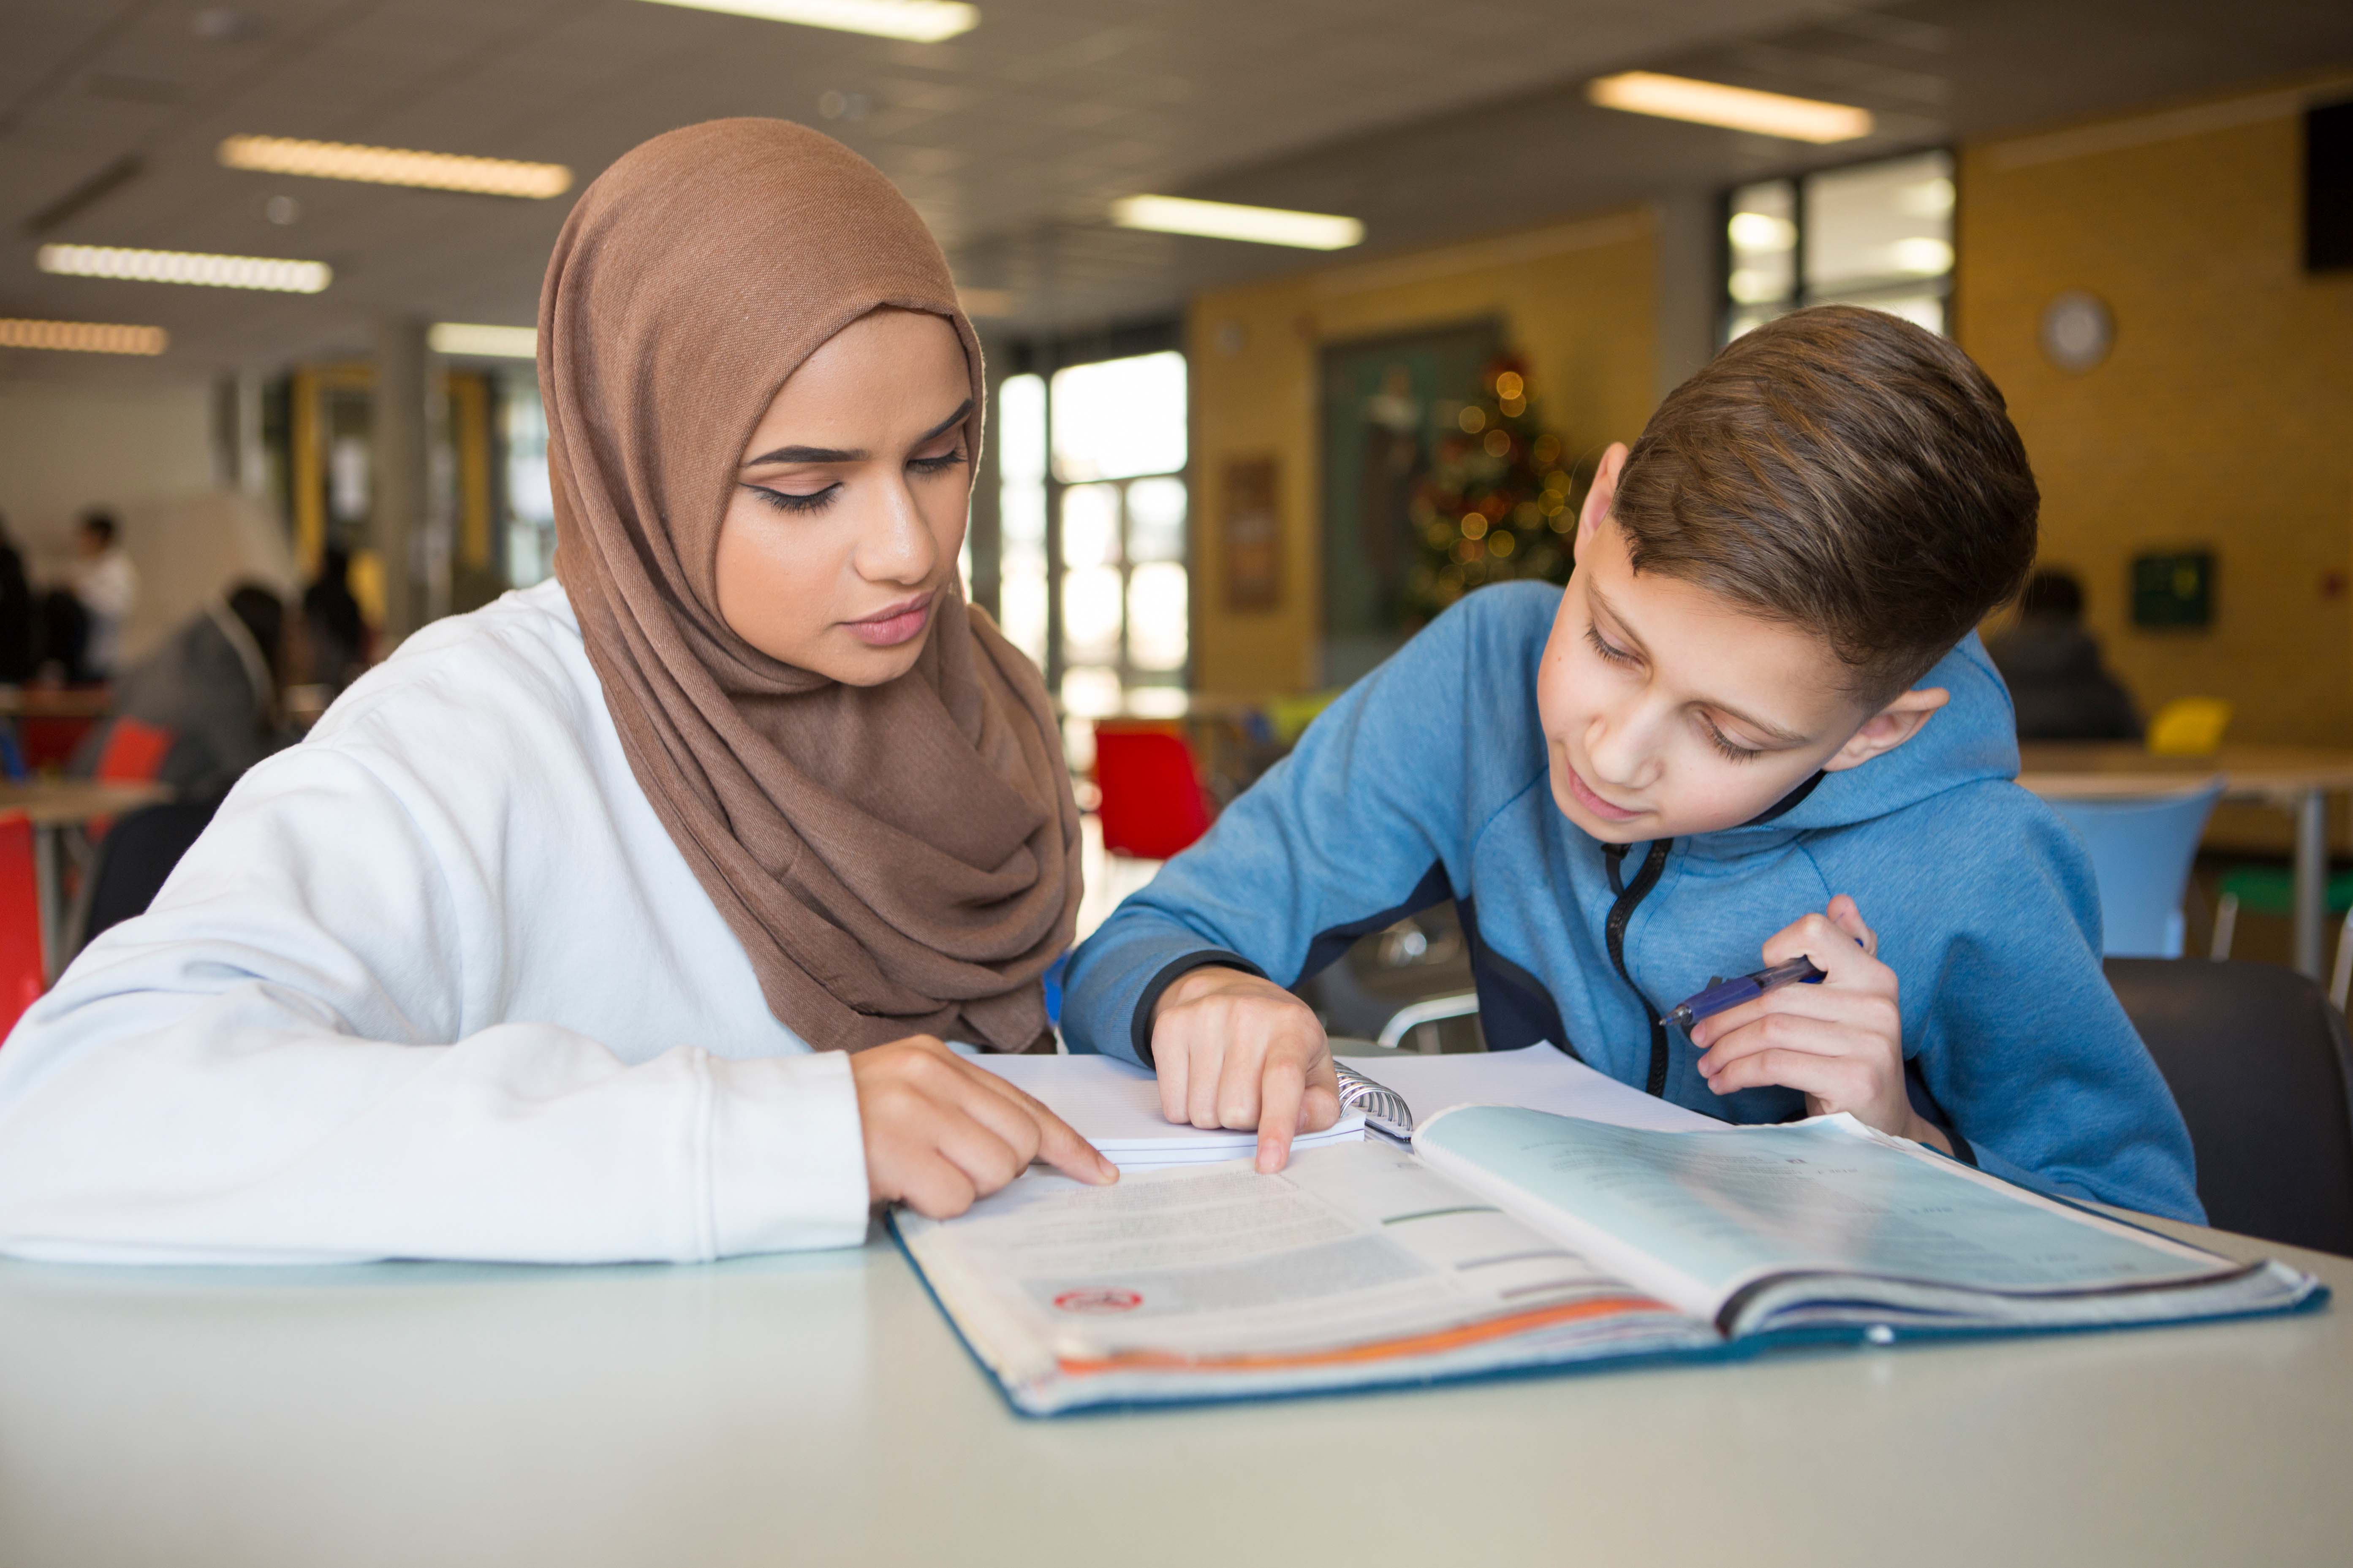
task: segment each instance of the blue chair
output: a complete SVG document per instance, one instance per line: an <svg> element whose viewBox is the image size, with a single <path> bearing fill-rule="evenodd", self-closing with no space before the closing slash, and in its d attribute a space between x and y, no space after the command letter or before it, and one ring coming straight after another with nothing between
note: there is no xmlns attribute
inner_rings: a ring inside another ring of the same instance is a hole
<svg viewBox="0 0 2353 1568"><path fill-rule="evenodd" d="M2052 798L2045 802L2073 826L2090 850L2101 899L2105 957L2180 958L2184 952L2185 925L2182 904L2198 844L2223 785L2220 778L2197 783L2181 791L2128 797Z"/></svg>

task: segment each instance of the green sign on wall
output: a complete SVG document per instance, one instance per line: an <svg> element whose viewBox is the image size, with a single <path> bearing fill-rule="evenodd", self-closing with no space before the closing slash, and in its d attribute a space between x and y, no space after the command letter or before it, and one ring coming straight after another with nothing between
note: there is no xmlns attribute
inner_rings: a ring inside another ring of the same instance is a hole
<svg viewBox="0 0 2353 1568"><path fill-rule="evenodd" d="M2131 619L2135 626L2149 628L2208 627L2212 622L2213 554L2206 550L2139 555L2131 562Z"/></svg>

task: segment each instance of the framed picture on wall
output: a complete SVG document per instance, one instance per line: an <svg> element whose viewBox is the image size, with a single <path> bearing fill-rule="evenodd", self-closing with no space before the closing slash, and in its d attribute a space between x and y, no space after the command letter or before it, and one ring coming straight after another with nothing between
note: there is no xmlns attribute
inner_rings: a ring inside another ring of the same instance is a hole
<svg viewBox="0 0 2353 1568"><path fill-rule="evenodd" d="M1270 612L1282 605L1282 530L1279 505L1279 460L1270 454L1229 458L1222 475L1220 522L1225 606L1230 613Z"/></svg>
<svg viewBox="0 0 2353 1568"><path fill-rule="evenodd" d="M1437 440L1451 426L1464 405L1479 398L1486 368L1504 349L1503 322L1487 319L1401 334L1325 345L1321 355L1323 534L1323 681L1334 687L1352 682L1395 651L1410 633L1406 588L1418 554L1410 503L1428 471Z"/></svg>

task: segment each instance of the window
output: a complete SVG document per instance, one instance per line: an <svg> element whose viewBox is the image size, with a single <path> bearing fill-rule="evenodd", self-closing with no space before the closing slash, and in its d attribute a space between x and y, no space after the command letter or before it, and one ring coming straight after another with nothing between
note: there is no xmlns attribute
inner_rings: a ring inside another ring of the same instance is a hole
<svg viewBox="0 0 2353 1568"><path fill-rule="evenodd" d="M998 447L1000 522L999 595L1000 625L1009 639L1042 668L1046 662L1049 626L1046 541L1047 488L1046 389L1043 379L1035 374L1009 377L1000 385L996 411L996 431Z"/></svg>
<svg viewBox="0 0 2353 1568"><path fill-rule="evenodd" d="M1942 333L1947 329L1953 263L1954 163L1949 152L1937 151L1737 187L1727 203L1727 296L1723 335L1725 341L1799 306L1841 302L1884 310Z"/></svg>
<svg viewBox="0 0 2353 1568"><path fill-rule="evenodd" d="M1169 351L1067 366L1047 379L1032 374L1008 377L998 392L1001 621L1009 638L1040 663L1073 717L1096 717L1122 710L1180 710L1189 649L1187 530L1186 364L1182 353ZM1060 527L1047 528L1050 508Z"/></svg>
<svg viewBox="0 0 2353 1568"><path fill-rule="evenodd" d="M548 429L534 373L527 369L501 377L502 444L505 455L506 520L503 546L505 581L510 587L526 587L541 582L552 574L555 539L551 485L547 464Z"/></svg>

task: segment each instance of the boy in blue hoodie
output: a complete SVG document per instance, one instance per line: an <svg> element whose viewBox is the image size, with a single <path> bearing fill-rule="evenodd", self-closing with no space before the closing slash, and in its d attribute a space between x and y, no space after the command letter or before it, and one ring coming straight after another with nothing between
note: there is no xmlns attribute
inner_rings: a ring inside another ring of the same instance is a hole
<svg viewBox="0 0 2353 1568"><path fill-rule="evenodd" d="M1334 961L1354 939L1450 898L1459 906L1491 1048L1551 1042L1619 1080L1731 1121L1759 1123L1841 1110L2026 1185L2180 1218L2201 1219L2186 1129L2163 1081L2102 976L2097 896L2085 852L2056 816L2013 783L2019 762L2009 699L1972 627L2017 590L2034 556L2038 490L2000 392L1954 344L1884 313L1832 306L1788 316L1741 337L1663 403L1633 448L1609 448L1579 518L1569 587L1509 584L1472 594L1332 706L1287 758L1075 952L1061 1021L1072 1046L1155 1066L1170 1120L1260 1131L1260 1168L1280 1170L1297 1131L1329 1125L1338 1112L1328 1046L1314 1014L1282 987ZM1656 1020L1710 980L1804 955L1826 973L1679 1031Z"/></svg>

